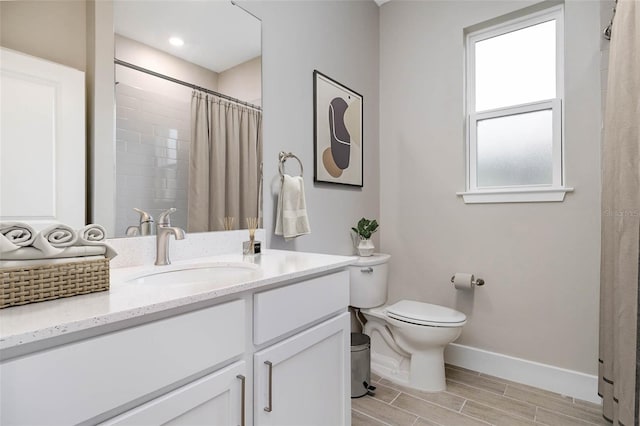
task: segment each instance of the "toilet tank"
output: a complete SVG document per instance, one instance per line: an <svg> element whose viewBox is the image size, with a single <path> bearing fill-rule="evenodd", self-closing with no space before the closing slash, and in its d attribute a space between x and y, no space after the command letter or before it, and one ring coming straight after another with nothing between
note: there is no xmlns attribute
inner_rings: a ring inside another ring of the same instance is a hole
<svg viewBox="0 0 640 426"><path fill-rule="evenodd" d="M387 298L388 270L388 262L391 256L387 254L376 254L366 257L359 257L355 263L349 266L350 278L350 305L359 308L370 308L382 305L386 302Z"/></svg>

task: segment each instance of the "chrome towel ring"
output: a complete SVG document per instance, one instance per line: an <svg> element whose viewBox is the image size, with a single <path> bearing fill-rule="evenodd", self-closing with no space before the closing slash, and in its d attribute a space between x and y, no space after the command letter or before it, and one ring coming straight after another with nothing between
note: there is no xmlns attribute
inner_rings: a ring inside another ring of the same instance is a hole
<svg viewBox="0 0 640 426"><path fill-rule="evenodd" d="M282 151L279 154L279 173L282 178L284 175L284 163L285 163L287 159L292 158L297 160L299 164L300 168L300 174L299 176L303 177L303 165L300 159L294 154L290 152L286 152Z"/></svg>

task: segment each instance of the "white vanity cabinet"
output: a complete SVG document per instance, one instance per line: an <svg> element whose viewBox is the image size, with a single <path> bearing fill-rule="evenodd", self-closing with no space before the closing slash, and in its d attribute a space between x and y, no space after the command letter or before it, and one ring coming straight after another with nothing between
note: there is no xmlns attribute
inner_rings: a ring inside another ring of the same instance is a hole
<svg viewBox="0 0 640 426"><path fill-rule="evenodd" d="M343 271L254 295L254 343L259 344L323 319L324 321L255 353L254 358L254 424L279 426L286 425L350 425L350 317L346 310L349 299L349 283L348 272Z"/></svg>
<svg viewBox="0 0 640 426"><path fill-rule="evenodd" d="M191 311L186 304L180 314L7 359L0 363L0 425L60 425L64 424L145 425L318 425L350 425L350 318L347 310L349 299L349 275L345 270L308 278L302 275L282 283L276 281L268 284L267 290L256 289L241 291L218 302L213 298L208 306Z"/></svg>

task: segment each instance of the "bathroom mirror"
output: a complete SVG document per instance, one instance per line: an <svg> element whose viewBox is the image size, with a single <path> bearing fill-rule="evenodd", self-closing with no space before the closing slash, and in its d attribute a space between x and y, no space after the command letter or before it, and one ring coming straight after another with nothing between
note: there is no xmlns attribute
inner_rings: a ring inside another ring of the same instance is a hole
<svg viewBox="0 0 640 426"><path fill-rule="evenodd" d="M177 208L171 216L171 224L192 232L246 228L246 217L261 217L262 140L261 133L261 21L229 1L148 1L114 0L115 81L115 228L112 237L146 235L153 227L139 226L141 215L133 209L141 209L157 220L162 212L170 208Z"/></svg>

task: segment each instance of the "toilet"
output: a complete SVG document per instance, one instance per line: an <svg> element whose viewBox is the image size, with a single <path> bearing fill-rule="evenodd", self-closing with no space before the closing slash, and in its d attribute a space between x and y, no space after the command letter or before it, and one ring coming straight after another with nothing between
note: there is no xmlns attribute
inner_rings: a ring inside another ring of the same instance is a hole
<svg viewBox="0 0 640 426"><path fill-rule="evenodd" d="M459 337L466 322L465 314L447 307L410 300L402 300L387 306L388 263L391 256L387 254L375 254L369 257L361 257L353 264L349 266L350 278L350 306L360 309L366 320L363 332L372 338L372 371L397 383L428 392L438 392L446 389L443 352L446 345L454 341Z"/></svg>

